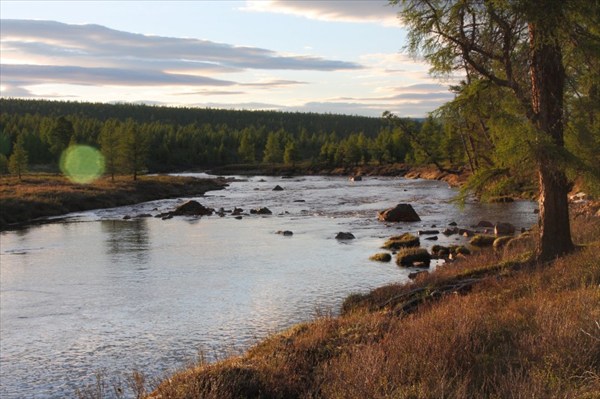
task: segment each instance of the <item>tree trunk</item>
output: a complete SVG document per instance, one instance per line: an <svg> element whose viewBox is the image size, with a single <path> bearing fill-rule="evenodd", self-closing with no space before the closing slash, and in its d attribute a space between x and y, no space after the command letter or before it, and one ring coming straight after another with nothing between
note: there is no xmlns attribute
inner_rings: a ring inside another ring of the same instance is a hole
<svg viewBox="0 0 600 399"><path fill-rule="evenodd" d="M540 141L538 152L538 173L540 189L539 198L540 213L539 218L539 241L536 253L538 261L548 261L574 250L570 229L568 199L569 184L560 160L555 158L564 146L563 103L565 75L560 44L554 34L554 28L546 21L540 21L529 25L531 57L532 101L535 125L543 137Z"/></svg>

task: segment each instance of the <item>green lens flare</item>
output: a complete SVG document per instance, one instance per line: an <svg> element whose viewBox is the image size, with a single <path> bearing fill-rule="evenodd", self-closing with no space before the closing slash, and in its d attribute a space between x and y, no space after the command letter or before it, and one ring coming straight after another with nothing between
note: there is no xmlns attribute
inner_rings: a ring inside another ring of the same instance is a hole
<svg viewBox="0 0 600 399"><path fill-rule="evenodd" d="M105 165L104 158L98 150L92 147L83 145L73 145L66 149L61 156L60 163L60 169L70 180L76 183L85 184L92 182L101 176L104 172Z"/></svg>

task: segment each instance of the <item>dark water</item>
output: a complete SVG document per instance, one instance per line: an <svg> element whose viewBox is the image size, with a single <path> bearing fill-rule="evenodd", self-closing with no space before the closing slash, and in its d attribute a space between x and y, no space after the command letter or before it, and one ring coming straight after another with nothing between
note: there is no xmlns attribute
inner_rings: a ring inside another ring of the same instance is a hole
<svg viewBox="0 0 600 399"><path fill-rule="evenodd" d="M227 190L211 192L198 200L206 206L249 209L265 205L273 211L273 216L221 217L123 220L123 216L168 211L184 200L168 200L71 215L66 221L1 234L0 268L0 396L4 398L38 397L43 398L73 396L76 388L93 382L95 372L105 369L110 376L119 376L135 368L151 376L161 376L194 360L201 349L211 360L246 348L264 336L315 317L318 312L336 312L344 298L352 292L362 292L387 283L407 280L407 271L392 264L378 264L367 260L390 235L427 228L434 224L441 229L453 220L466 227L483 219L512 222L519 228L535 224L534 203L524 201L507 204L467 204L462 210L450 201L457 193L442 182L371 177L360 183L332 177L306 177L290 179L255 177L246 182L233 183ZM424 221L387 226L376 220L376 212L402 202L410 202ZM338 231L351 231L357 238L349 243L333 239ZM275 233L279 230L291 230L295 234L288 238ZM440 237L439 244L456 243L455 238ZM283 186L285 191L271 191L276 184Z"/></svg>

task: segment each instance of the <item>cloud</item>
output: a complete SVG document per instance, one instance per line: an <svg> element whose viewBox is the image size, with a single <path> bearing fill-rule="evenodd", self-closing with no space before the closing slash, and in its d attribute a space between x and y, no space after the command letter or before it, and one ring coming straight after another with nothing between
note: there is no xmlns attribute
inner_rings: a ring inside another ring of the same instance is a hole
<svg viewBox="0 0 600 399"><path fill-rule="evenodd" d="M8 64L0 66L0 70L3 80L25 83L29 85L38 84L57 83L83 85L94 85L159 86L163 85L172 86L182 85L187 86L227 86L234 85L235 82L199 76L165 73L160 71L120 69L116 68L98 68L71 66L37 65L25 65Z"/></svg>
<svg viewBox="0 0 600 399"><path fill-rule="evenodd" d="M310 0L296 1L274 0L248 0L243 10L247 11L277 13L295 15L317 20L330 21L360 23L376 23L388 26L393 26L397 27L400 25L397 15L398 9L390 6L388 0L355 0L351 1L329 0Z"/></svg>
<svg viewBox="0 0 600 399"><path fill-rule="evenodd" d="M307 84L307 82L288 80L273 80L271 81L262 82L248 83L241 83L242 86L252 87L273 88L285 87L289 86L302 85Z"/></svg>
<svg viewBox="0 0 600 399"><path fill-rule="evenodd" d="M206 40L145 35L120 31L97 25L73 25L52 21L12 20L8 19L1 22L2 84L10 84L13 89L31 90L30 86L50 83L89 86L119 85L124 86L233 86L282 87L305 83L288 80L238 82L215 78L215 74L220 74L253 70L298 70L322 71L353 70L363 68L359 63L327 59L309 55L284 55L267 49L219 43Z"/></svg>
<svg viewBox="0 0 600 399"><path fill-rule="evenodd" d="M353 62L326 59L307 55L285 56L271 50L252 47L238 46L191 38L178 38L159 36L151 36L114 30L98 25L73 25L51 21L15 20L2 20L1 30L3 59L24 59L37 59L51 65L67 65L112 67L134 67L138 69L158 69L175 71L220 72L230 72L248 69L275 70L303 70L326 71L359 69L363 66Z"/></svg>

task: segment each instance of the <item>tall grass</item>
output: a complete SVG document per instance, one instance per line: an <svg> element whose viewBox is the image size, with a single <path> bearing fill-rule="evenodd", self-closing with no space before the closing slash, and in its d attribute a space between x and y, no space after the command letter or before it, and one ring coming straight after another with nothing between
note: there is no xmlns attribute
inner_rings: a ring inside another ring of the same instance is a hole
<svg viewBox="0 0 600 399"><path fill-rule="evenodd" d="M544 266L528 261L527 252L510 254L510 260L491 250L481 252L445 267L408 285L387 286L349 300L342 317L324 317L273 336L259 344L242 356L185 370L162 382L149 397L162 398L544 398L597 398L600 389L600 219L584 218L573 222L574 238L582 246L574 253ZM460 286L461 282L470 282L467 289L443 288ZM412 307L406 307L406 300L413 301Z"/></svg>

